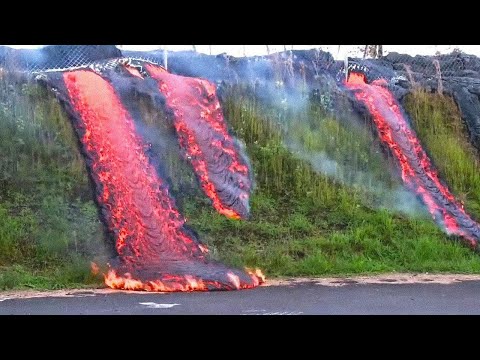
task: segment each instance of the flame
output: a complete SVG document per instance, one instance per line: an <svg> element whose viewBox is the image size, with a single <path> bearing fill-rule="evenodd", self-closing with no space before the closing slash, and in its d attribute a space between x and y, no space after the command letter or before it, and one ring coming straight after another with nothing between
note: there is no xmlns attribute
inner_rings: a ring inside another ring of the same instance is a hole
<svg viewBox="0 0 480 360"><path fill-rule="evenodd" d="M146 146L137 133L133 119L120 100L116 90L108 80L108 74L101 74L86 69L64 72L59 79L55 74L49 78L65 103L82 146L88 168L94 182L97 202L101 209L103 220L109 233L114 240L118 256L117 263L104 276L106 285L114 289L145 291L191 291L228 290L254 288L266 280L253 273L229 268L207 259L208 248L185 227L185 219L178 211L170 194L168 186L158 175L146 154ZM205 169L200 169L209 180L208 160L201 157L196 165L205 162ZM248 168L232 161L236 171L247 173ZM218 149L232 157L236 154L233 147ZM225 206L223 211L230 216L239 216L234 210ZM190 134L190 125L185 122L184 134ZM137 77L136 68L130 68L128 73ZM196 142L187 145L191 151L196 150ZM215 195L214 181L207 182ZM99 272L98 266L92 263L92 272ZM214 100L216 112L219 107L218 100ZM224 206L219 199L216 206ZM223 143L217 139L213 143ZM187 101L179 95L182 102ZM214 91L206 86L207 91ZM206 151L204 155L213 153ZM206 104L205 109L211 110Z"/></svg>
<svg viewBox="0 0 480 360"><path fill-rule="evenodd" d="M214 281L206 281L190 275L180 276L166 276L164 280L153 280L143 282L132 277L131 273L126 273L120 277L114 269L110 269L105 276L105 284L112 289L119 289L136 291L159 292L186 292L201 291L220 290L225 288L225 284ZM227 276L231 284L228 290L241 289L245 289L252 288L264 283L266 279L254 278L257 280L251 284L242 283L238 276L228 271Z"/></svg>
<svg viewBox="0 0 480 360"><path fill-rule="evenodd" d="M260 284L265 283L266 279L266 277L261 270L262 269L255 268L257 269L252 269L246 268L247 273L252 277L253 280L258 279L259 283Z"/></svg>
<svg viewBox="0 0 480 360"><path fill-rule="evenodd" d="M110 269L105 277L105 284L113 289L120 289L138 291L156 292L195 291L207 291L208 289L201 279L197 279L192 276L186 275L186 276L175 279L175 282L167 283L165 281L155 280L145 282L132 278L131 273L126 273L122 276L117 275L116 270Z"/></svg>
<svg viewBox="0 0 480 360"><path fill-rule="evenodd" d="M166 97L166 105L172 109L174 116L174 125L178 135L179 143L196 174L204 192L212 201L213 207L221 214L233 219L240 219L248 216L248 203L251 184L249 169L244 159L242 159L235 143L227 128L216 93L215 86L206 80L184 77L168 73L164 68L150 64L146 64L146 69L149 73L158 83L159 91Z"/></svg>
<svg viewBox="0 0 480 360"><path fill-rule="evenodd" d="M464 211L463 204L457 201L448 188L440 180L436 171L414 132L410 127L399 105L393 96L385 86L387 82L377 81L367 85L365 75L352 72L346 84L347 88L354 90L355 97L368 107L381 139L389 148L400 166L402 179L408 188L418 194L425 204L433 218L444 227L447 233L462 236L474 247L480 237L480 226Z"/></svg>

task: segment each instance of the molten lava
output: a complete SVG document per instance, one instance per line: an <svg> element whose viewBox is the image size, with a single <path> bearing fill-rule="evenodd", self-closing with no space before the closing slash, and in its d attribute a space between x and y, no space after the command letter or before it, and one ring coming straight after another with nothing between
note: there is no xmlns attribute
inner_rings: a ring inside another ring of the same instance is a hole
<svg viewBox="0 0 480 360"><path fill-rule="evenodd" d="M243 289L257 286L265 280L263 274L258 271L232 269L206 258L208 248L185 226L185 220L176 208L167 185L160 177L146 154L147 147L138 134L133 119L122 103L115 89L108 80L112 72L120 72L118 68L107 67L99 73L89 69L48 73L45 81L55 91L71 118L80 141L90 175L95 186L96 200L101 209L102 217L109 234L114 241L118 255L105 277L105 283L112 288L130 290L159 291L194 291ZM233 161L228 168L246 175L248 169ZM192 102L191 92L201 90L196 87L183 98L177 93L179 103ZM239 159L233 151L233 147L226 147L227 158ZM127 69L128 73L138 78L144 78L136 69ZM182 133L198 133L185 124ZM226 211L231 209L218 200L217 206ZM213 162L200 156L196 164ZM218 148L217 159L222 159L223 148ZM233 144L227 138L219 143ZM201 170L208 181L208 170ZM176 85L189 88L180 81ZM188 143L190 151L197 147ZM209 104L205 104L205 111L210 111ZM215 130L225 129L218 124ZM201 154L213 155L208 150ZM220 105L214 100L214 106ZM99 268L92 265L92 269Z"/></svg>
<svg viewBox="0 0 480 360"><path fill-rule="evenodd" d="M179 76L169 73L163 68L147 63L145 67L149 75L158 82L159 91L165 96L166 104L173 112L173 121L184 156L190 162L205 193L212 201L213 207L220 213L228 217L236 219L245 218L249 216L249 196L252 184L250 172L245 159L240 155L240 150L228 131L216 93L215 86L206 80Z"/></svg>
<svg viewBox="0 0 480 360"><path fill-rule="evenodd" d="M375 81L368 85L364 74L352 72L346 84L348 88L354 91L355 97L367 107L372 116L381 140L387 145L397 162L401 170L401 176L406 186L417 194L423 201L436 222L443 226L448 234L458 235L466 239L472 247L476 246L480 237L480 225L473 220L464 210L462 204L457 201L447 187L440 180L436 171L426 153L422 148L414 130L410 127L405 115L391 93L385 86L385 82Z"/></svg>

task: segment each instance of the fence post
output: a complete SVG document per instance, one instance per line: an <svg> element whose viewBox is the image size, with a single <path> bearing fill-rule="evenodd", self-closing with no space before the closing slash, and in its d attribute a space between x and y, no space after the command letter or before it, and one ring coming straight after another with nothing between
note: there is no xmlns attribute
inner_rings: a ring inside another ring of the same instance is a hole
<svg viewBox="0 0 480 360"><path fill-rule="evenodd" d="M345 80L347 83L348 79L348 52L345 56L344 62L345 74Z"/></svg>
<svg viewBox="0 0 480 360"><path fill-rule="evenodd" d="M169 71L168 70L168 54L167 45L164 45L163 54L164 60L164 64L165 70Z"/></svg>

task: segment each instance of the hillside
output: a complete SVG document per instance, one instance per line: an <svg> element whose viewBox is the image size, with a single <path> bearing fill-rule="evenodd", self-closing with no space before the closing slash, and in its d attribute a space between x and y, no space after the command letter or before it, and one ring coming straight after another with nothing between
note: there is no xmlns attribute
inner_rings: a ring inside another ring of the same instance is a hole
<svg viewBox="0 0 480 360"><path fill-rule="evenodd" d="M421 200L405 188L392 156L378 138L370 117L326 77L315 79L322 85L312 91L300 81L281 87L271 87L253 82L237 83L223 80L218 82L218 90L224 115L232 133L244 144L254 176L250 219L241 221L229 219L217 213L201 190L191 169L179 155L178 145L173 141L163 139L152 143L152 152L158 155L177 205L186 217L188 223L209 246L212 257L229 265L262 269L268 277L337 275L391 272L437 272L480 273L480 257L454 236L449 236L435 223ZM101 222L83 157L70 121L52 93L34 81L3 72L0 83L0 289L31 287L52 289L69 287L102 286L102 278L91 274L91 261L105 268L114 251ZM479 156L471 124L458 106L459 87L449 92L447 82L444 94L426 91L420 86L405 92L397 91L421 143L437 168L440 176L474 219L480 219L480 199ZM149 102L141 97L141 121L163 134L168 132L168 114L159 114ZM289 92L288 86L299 91Z"/></svg>

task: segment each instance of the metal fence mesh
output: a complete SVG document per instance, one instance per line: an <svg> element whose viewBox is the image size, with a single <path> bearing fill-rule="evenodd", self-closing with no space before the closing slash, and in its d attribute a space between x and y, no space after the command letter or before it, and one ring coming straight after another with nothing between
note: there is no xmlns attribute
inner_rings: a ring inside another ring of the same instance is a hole
<svg viewBox="0 0 480 360"><path fill-rule="evenodd" d="M67 45L63 46L49 46L39 49L32 50L24 49L19 50L15 49L4 49L0 63L0 65L8 70L24 71L33 73L49 71L56 71L87 66L101 60L118 58L122 56L120 50L112 46L92 45ZM154 62L154 58L145 53L144 60L148 60Z"/></svg>
<svg viewBox="0 0 480 360"><path fill-rule="evenodd" d="M88 56L88 46L75 46L73 47L56 47L51 50L52 54L51 58L55 60L55 63L48 64L48 67L54 69L69 68L82 66L88 64L89 61ZM26 68L30 71L40 71L45 70L45 64L28 63Z"/></svg>
<svg viewBox="0 0 480 360"><path fill-rule="evenodd" d="M468 55L458 49L456 45L442 46L432 57L432 52L437 46L426 46L430 52L429 56L416 54L410 50L411 55L401 54L402 48L390 45L382 45L382 51L373 55L368 49L369 45L332 45L326 46L318 45L317 49L330 52L336 60L342 60L348 58L352 58L360 60L372 58L383 59L386 65L396 71L407 73L414 78L416 74L435 77L466 76L473 75L480 71L480 59L475 56ZM89 65L101 59L121 57L120 49L111 46L109 52L101 54L106 47L101 45L66 45L64 46L48 46L40 50L17 50L4 48L0 64L4 68L30 72L39 72L75 68ZM162 65L167 62L167 58L162 56L161 45L156 52L135 52L135 57ZM279 46L265 45L265 52L296 50L294 46L286 45ZM243 54L250 55L248 45L243 46ZM425 47L418 50L425 53ZM257 53L259 46L255 44ZM192 49L198 48L192 45Z"/></svg>
<svg viewBox="0 0 480 360"><path fill-rule="evenodd" d="M364 59L375 58L383 61L383 64L398 72L406 73L414 79L418 75L437 78L470 76L477 77L477 74L480 70L480 60L477 56L471 55L465 52L459 47L454 45L443 46L434 52L432 51L437 46L424 46L424 48L410 49L410 54L401 53L403 47L387 46L383 46L382 55L370 56L367 51L360 49L353 49L348 52L346 56L358 59ZM426 53L425 55L415 54L415 51Z"/></svg>

